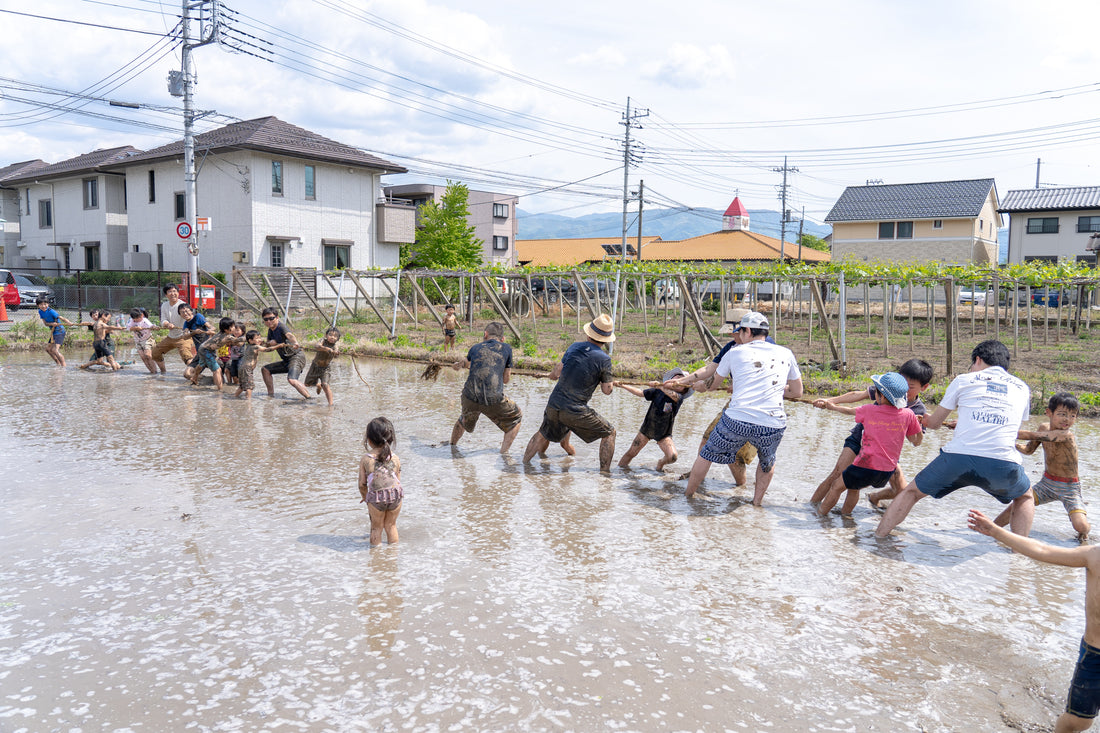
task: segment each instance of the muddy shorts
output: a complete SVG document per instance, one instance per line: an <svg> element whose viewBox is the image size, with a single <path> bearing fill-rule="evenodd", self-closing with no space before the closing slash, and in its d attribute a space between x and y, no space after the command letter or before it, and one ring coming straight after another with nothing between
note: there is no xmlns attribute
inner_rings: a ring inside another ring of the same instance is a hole
<svg viewBox="0 0 1100 733"><path fill-rule="evenodd" d="M842 476L845 488L849 490L859 490L870 487L879 488L884 487L893 475L895 471L881 471L851 464L843 471Z"/></svg>
<svg viewBox="0 0 1100 733"><path fill-rule="evenodd" d="M153 348L151 355L155 361L163 361L165 355L173 349L177 349L182 361L187 364L193 359L195 355L193 343L189 336L182 336L178 338L171 338L167 336L158 340Z"/></svg>
<svg viewBox="0 0 1100 733"><path fill-rule="evenodd" d="M473 431L480 416L484 415L500 429L506 433L520 424L522 417L521 409L510 399L506 397L500 402L492 405L487 405L476 402L463 395L461 399L461 414L459 420L464 430L469 433Z"/></svg>
<svg viewBox="0 0 1100 733"><path fill-rule="evenodd" d="M254 377L253 370L239 369L237 374L238 378L238 387L243 391L249 391L254 389Z"/></svg>
<svg viewBox="0 0 1100 733"><path fill-rule="evenodd" d="M580 410L569 410L546 407L544 413L544 418L539 430L540 434L551 442L560 442L571 432L587 443L610 436L614 431L613 427L593 409L586 406Z"/></svg>
<svg viewBox="0 0 1100 733"><path fill-rule="evenodd" d="M329 376L331 363L327 366L319 366L313 361L310 366L304 381L304 386L315 386L319 384L330 384Z"/></svg>
<svg viewBox="0 0 1100 733"><path fill-rule="evenodd" d="M53 343L59 346L63 344L66 336L66 329L62 326L59 325L52 328L51 339Z"/></svg>
<svg viewBox="0 0 1100 733"><path fill-rule="evenodd" d="M94 359L113 357L114 353L114 347L113 342L109 339L93 340L93 353Z"/></svg>
<svg viewBox="0 0 1100 733"><path fill-rule="evenodd" d="M1090 646L1082 640L1079 651L1079 655L1072 680L1066 706L1066 713L1085 719L1094 719L1100 711L1100 649Z"/></svg>
<svg viewBox="0 0 1100 733"><path fill-rule="evenodd" d="M447 337L452 338L456 336L456 330L454 329L444 329L444 335Z"/></svg>
<svg viewBox="0 0 1100 733"><path fill-rule="evenodd" d="M287 359L265 365L263 369L267 370L269 374L287 374L288 380L297 380L306 367L306 353L300 350Z"/></svg>
<svg viewBox="0 0 1100 733"><path fill-rule="evenodd" d="M760 470L766 473L771 471L775 464L777 450L786 428L771 428L734 420L724 414L699 453L699 457L711 462L726 465L736 462L738 453L745 445L750 443L756 447L760 460Z"/></svg>
<svg viewBox="0 0 1100 733"><path fill-rule="evenodd" d="M1079 480L1075 478L1056 477L1044 472L1042 479L1031 487L1035 497L1035 505L1039 505L1060 500L1069 515L1076 512L1086 513Z"/></svg>
<svg viewBox="0 0 1100 733"><path fill-rule="evenodd" d="M757 458L758 452L756 447L750 443L745 443L737 453L733 462L746 466L750 464ZM720 421L724 414L724 407L707 427L702 438L702 443L705 445L713 431Z"/></svg>
<svg viewBox="0 0 1100 733"><path fill-rule="evenodd" d="M193 368L208 368L212 373L221 370L215 353L207 349L199 348L196 355L188 364Z"/></svg>
<svg viewBox="0 0 1100 733"><path fill-rule="evenodd" d="M148 354L152 348L153 344L152 338L150 337L143 339L135 337L135 348L140 352Z"/></svg>
<svg viewBox="0 0 1100 733"><path fill-rule="evenodd" d="M915 476L914 481L921 492L934 498L941 498L964 486L976 486L1006 505L1026 493L1030 487L1030 482L1021 465L1015 462L956 453L945 452L941 449L939 455Z"/></svg>

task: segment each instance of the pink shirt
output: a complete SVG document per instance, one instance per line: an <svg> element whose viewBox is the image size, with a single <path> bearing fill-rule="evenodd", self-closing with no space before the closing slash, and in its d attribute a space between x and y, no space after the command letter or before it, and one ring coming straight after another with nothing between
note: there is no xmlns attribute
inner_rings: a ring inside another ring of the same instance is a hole
<svg viewBox="0 0 1100 733"><path fill-rule="evenodd" d="M854 465L874 470L885 471L895 471L906 437L921 432L921 425L914 412L908 408L899 409L890 405L870 404L856 408L855 421L863 424L862 446L859 454L854 461Z"/></svg>

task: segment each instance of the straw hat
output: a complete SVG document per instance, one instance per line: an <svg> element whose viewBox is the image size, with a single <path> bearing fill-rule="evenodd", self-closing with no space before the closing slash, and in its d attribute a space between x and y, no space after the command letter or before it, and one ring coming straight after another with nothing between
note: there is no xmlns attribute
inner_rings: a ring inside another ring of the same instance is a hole
<svg viewBox="0 0 1100 733"><path fill-rule="evenodd" d="M604 343L609 343L615 341L616 337L614 333L614 324L610 316L601 313L596 319L589 323L584 325L583 330L591 340Z"/></svg>

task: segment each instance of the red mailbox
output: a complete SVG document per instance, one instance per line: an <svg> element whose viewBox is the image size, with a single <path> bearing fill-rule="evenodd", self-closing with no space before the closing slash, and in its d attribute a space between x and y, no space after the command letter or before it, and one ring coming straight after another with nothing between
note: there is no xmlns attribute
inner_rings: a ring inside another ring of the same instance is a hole
<svg viewBox="0 0 1100 733"><path fill-rule="evenodd" d="M193 308L207 310L212 310L215 306L215 286L211 285L192 285L190 294L189 305Z"/></svg>

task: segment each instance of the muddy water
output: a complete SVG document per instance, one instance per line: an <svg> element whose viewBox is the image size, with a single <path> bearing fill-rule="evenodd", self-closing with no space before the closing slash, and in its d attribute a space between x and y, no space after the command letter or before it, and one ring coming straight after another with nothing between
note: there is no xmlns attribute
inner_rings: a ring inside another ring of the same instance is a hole
<svg viewBox="0 0 1100 733"><path fill-rule="evenodd" d="M335 367L336 408L298 403L280 378L277 398L242 402L184 386L175 363L168 378L57 370L39 354L0 356L3 408L0 451L0 730L297 730L811 730L1041 730L1061 709L1083 624L1081 572L1039 565L965 529L965 510L972 505L994 512L999 505L973 490L919 504L896 537L879 543L871 536L877 516L861 506L853 521L813 519L804 502L834 461L849 421L796 403L764 510L746 504L749 490L731 490L726 469L713 468L700 499L685 501L680 483L651 471L659 452L647 447L630 473L598 474L596 443L524 468L517 457L536 426L551 383L519 377L507 389L528 416L510 458L497 454L500 433L485 423L455 451L440 446L458 413L462 375L446 370L435 384L417 379L422 366L359 361L370 392L342 358ZM358 503L355 475L365 421L378 413L395 420L406 491L399 545L368 550L366 510ZM718 397L699 395L685 404L676 426L685 471L701 430L721 406ZM647 402L618 391L593 402L620 430L618 456L640 424ZM1068 547L1071 529L1060 505L1038 509L1034 537ZM1079 424L1085 487L1097 484L1096 424ZM910 475L934 455L942 435L934 433L902 459Z"/></svg>

